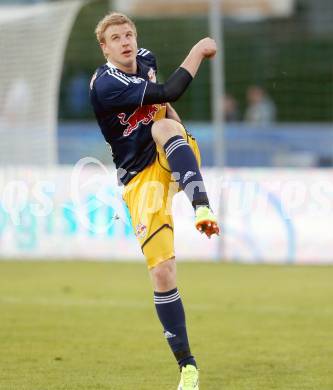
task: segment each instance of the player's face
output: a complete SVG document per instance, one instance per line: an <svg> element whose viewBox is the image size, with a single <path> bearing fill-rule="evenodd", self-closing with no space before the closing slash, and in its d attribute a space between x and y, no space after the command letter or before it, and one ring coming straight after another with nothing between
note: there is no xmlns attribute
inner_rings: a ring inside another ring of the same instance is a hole
<svg viewBox="0 0 333 390"><path fill-rule="evenodd" d="M136 33L130 25L126 23L121 25L114 25L110 26L106 29L104 34L105 42L102 42L101 45L103 52L109 61L121 70L130 73L136 73L136 66L137 44Z"/></svg>

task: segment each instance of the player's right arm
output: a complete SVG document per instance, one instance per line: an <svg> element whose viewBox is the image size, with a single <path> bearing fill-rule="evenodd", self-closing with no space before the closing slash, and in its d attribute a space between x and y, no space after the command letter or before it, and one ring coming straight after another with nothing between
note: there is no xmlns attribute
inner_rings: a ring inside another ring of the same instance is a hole
<svg viewBox="0 0 333 390"><path fill-rule="evenodd" d="M212 39L207 37L201 40L195 45L192 48L188 55L180 66L182 68L186 69L191 75L194 78L200 66L203 59L207 58L211 58L215 56L217 49L216 42Z"/></svg>
<svg viewBox="0 0 333 390"><path fill-rule="evenodd" d="M148 83L145 92L143 99L143 104L148 104L172 102L176 101L185 91L196 74L204 58L212 58L216 53L216 44L214 40L210 38L204 38L194 45L181 65L169 78L164 84Z"/></svg>

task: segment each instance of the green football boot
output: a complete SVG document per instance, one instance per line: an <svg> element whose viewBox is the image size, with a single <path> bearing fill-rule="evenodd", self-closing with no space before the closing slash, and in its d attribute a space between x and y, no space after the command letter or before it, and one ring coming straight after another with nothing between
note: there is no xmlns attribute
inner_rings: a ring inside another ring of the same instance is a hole
<svg viewBox="0 0 333 390"><path fill-rule="evenodd" d="M196 209L195 216L195 225L197 229L198 230L202 233L206 234L209 239L212 235L215 234L219 235L219 231L220 231L218 226L217 219L211 210L208 206L200 206Z"/></svg>
<svg viewBox="0 0 333 390"><path fill-rule="evenodd" d="M181 371L181 379L178 388L178 390L199 390L199 373L196 367L192 365L188 365L184 367L183 367Z"/></svg>

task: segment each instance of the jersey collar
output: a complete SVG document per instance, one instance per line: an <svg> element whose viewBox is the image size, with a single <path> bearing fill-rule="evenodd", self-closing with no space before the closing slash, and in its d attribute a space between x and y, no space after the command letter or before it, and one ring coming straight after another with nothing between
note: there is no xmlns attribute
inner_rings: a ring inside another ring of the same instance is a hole
<svg viewBox="0 0 333 390"><path fill-rule="evenodd" d="M137 76L139 73L139 65L137 62L137 73L134 74L125 72L121 70L118 68L108 60L106 64L110 69L116 70L125 74L125 75L132 76Z"/></svg>
<svg viewBox="0 0 333 390"><path fill-rule="evenodd" d="M109 61L108 60L106 64L109 68L113 69L117 69L117 67Z"/></svg>

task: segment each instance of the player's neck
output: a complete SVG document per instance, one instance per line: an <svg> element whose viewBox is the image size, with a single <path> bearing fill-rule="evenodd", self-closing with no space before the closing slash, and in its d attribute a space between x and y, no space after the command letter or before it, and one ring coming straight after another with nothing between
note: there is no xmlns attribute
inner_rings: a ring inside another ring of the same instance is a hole
<svg viewBox="0 0 333 390"><path fill-rule="evenodd" d="M131 65L126 65L116 62L114 62L109 59L108 60L109 64L116 68L125 73L134 74L138 73L137 72L137 64L135 60Z"/></svg>
<svg viewBox="0 0 333 390"><path fill-rule="evenodd" d="M126 73L132 74L136 74L137 72L137 66L136 62L132 65L127 67L123 66L121 67L123 68L118 68L121 70Z"/></svg>

